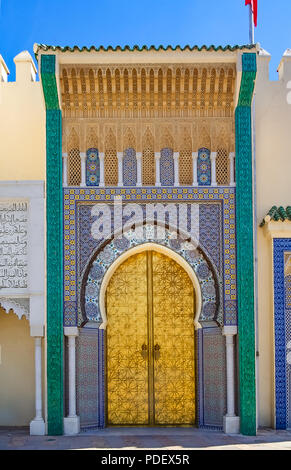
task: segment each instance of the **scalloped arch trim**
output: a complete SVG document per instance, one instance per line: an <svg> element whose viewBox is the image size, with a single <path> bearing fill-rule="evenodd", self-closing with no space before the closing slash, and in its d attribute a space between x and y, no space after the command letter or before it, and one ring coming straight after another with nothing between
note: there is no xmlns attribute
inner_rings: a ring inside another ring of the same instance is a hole
<svg viewBox="0 0 291 470"><path fill-rule="evenodd" d="M29 312L28 308L19 300L18 302L16 299L6 298L0 298L0 306L5 310L8 315L11 309L17 316L20 320L24 315L28 321L29 319ZM23 299L24 302L27 299Z"/></svg>

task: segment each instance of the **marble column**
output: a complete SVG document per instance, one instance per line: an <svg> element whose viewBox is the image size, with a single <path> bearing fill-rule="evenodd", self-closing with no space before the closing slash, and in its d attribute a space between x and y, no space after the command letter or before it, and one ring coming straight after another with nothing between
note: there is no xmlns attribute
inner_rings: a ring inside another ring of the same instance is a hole
<svg viewBox="0 0 291 470"><path fill-rule="evenodd" d="M35 346L35 417L30 423L30 435L45 435L45 423L42 414L42 344L43 330L43 326L31 326L31 334L34 338Z"/></svg>
<svg viewBox="0 0 291 470"><path fill-rule="evenodd" d="M104 161L105 157L104 152L99 152L100 170L100 174L99 187L103 187L105 186L104 175Z"/></svg>
<svg viewBox="0 0 291 470"><path fill-rule="evenodd" d="M121 187L123 186L123 152L117 152L118 164L118 186Z"/></svg>
<svg viewBox="0 0 291 470"><path fill-rule="evenodd" d="M216 175L216 162L217 152L211 152L210 158L211 160L211 186L217 186Z"/></svg>
<svg viewBox="0 0 291 470"><path fill-rule="evenodd" d="M230 152L229 156L230 174L230 186L235 186L235 173L234 164L235 154L234 152Z"/></svg>
<svg viewBox="0 0 291 470"><path fill-rule="evenodd" d="M155 186L161 186L160 175L160 159L161 155L160 152L155 152L155 161L156 175L156 179Z"/></svg>
<svg viewBox="0 0 291 470"><path fill-rule="evenodd" d="M192 152L192 157L193 167L192 165L193 173L193 181L192 185L194 186L198 186L198 173L197 166L198 156L198 152Z"/></svg>
<svg viewBox="0 0 291 470"><path fill-rule="evenodd" d="M223 424L224 432L228 434L234 434L239 433L240 429L240 421L239 417L235 413L235 357L234 342L234 338L237 334L237 326L224 326L223 331L223 335L225 335L226 341L226 366L227 388L227 414L223 418Z"/></svg>
<svg viewBox="0 0 291 470"><path fill-rule="evenodd" d="M142 186L142 152L136 152L137 166L137 186Z"/></svg>
<svg viewBox="0 0 291 470"><path fill-rule="evenodd" d="M86 153L84 152L80 152L81 164L81 182L80 186L82 187L86 187Z"/></svg>
<svg viewBox="0 0 291 470"><path fill-rule="evenodd" d="M174 162L174 186L179 186L179 152L174 152L173 156Z"/></svg>
<svg viewBox="0 0 291 470"><path fill-rule="evenodd" d="M66 187L68 186L68 154L66 153L64 153L62 154L63 158L63 186Z"/></svg>
<svg viewBox="0 0 291 470"><path fill-rule="evenodd" d="M78 335L78 327L64 327L64 333L68 340L68 357L69 397L69 412L68 416L64 418L64 434L70 435L74 435L80 433L80 420L76 413L76 352L75 348L76 338Z"/></svg>

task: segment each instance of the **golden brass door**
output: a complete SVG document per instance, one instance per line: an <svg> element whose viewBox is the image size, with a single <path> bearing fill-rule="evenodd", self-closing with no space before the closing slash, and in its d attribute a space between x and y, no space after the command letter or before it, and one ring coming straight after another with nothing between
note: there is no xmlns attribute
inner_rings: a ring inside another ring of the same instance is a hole
<svg viewBox="0 0 291 470"><path fill-rule="evenodd" d="M124 262L113 275L107 289L107 314L108 318L107 335L107 421L109 425L172 425L195 424L195 376L194 353L194 295L193 286L186 272L174 261L165 255L152 251L148 251L133 256Z"/></svg>

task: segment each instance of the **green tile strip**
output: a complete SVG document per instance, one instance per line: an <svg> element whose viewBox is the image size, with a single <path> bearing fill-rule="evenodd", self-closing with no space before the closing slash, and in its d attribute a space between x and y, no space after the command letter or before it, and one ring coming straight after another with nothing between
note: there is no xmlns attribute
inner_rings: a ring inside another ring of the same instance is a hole
<svg viewBox="0 0 291 470"><path fill-rule="evenodd" d="M41 55L41 76L46 108L46 204L47 242L47 407L48 435L63 435L63 308L62 287L63 283L62 242L62 162L61 151L62 147L61 118L55 73L55 55Z"/></svg>
<svg viewBox="0 0 291 470"><path fill-rule="evenodd" d="M256 435L256 394L255 371L255 326L254 303L254 264L253 241L253 207L252 166L252 114L251 109L256 73L256 53L243 53L242 58L242 76L238 103L235 113L236 139L236 191L237 205L236 209L237 231L237 257L238 313L239 353L240 408L241 433L247 435Z"/></svg>

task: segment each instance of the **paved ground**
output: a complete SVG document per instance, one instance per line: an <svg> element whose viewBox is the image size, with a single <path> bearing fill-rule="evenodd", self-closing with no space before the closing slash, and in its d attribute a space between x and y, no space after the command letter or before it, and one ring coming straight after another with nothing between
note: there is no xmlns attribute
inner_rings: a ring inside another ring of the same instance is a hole
<svg viewBox="0 0 291 470"><path fill-rule="evenodd" d="M109 428L82 433L77 436L29 436L28 429L15 429L0 428L0 450L43 450L94 449L158 449L181 450L185 449L222 450L291 450L291 431L259 430L256 437L250 437L238 435L226 435L220 432L187 428Z"/></svg>

